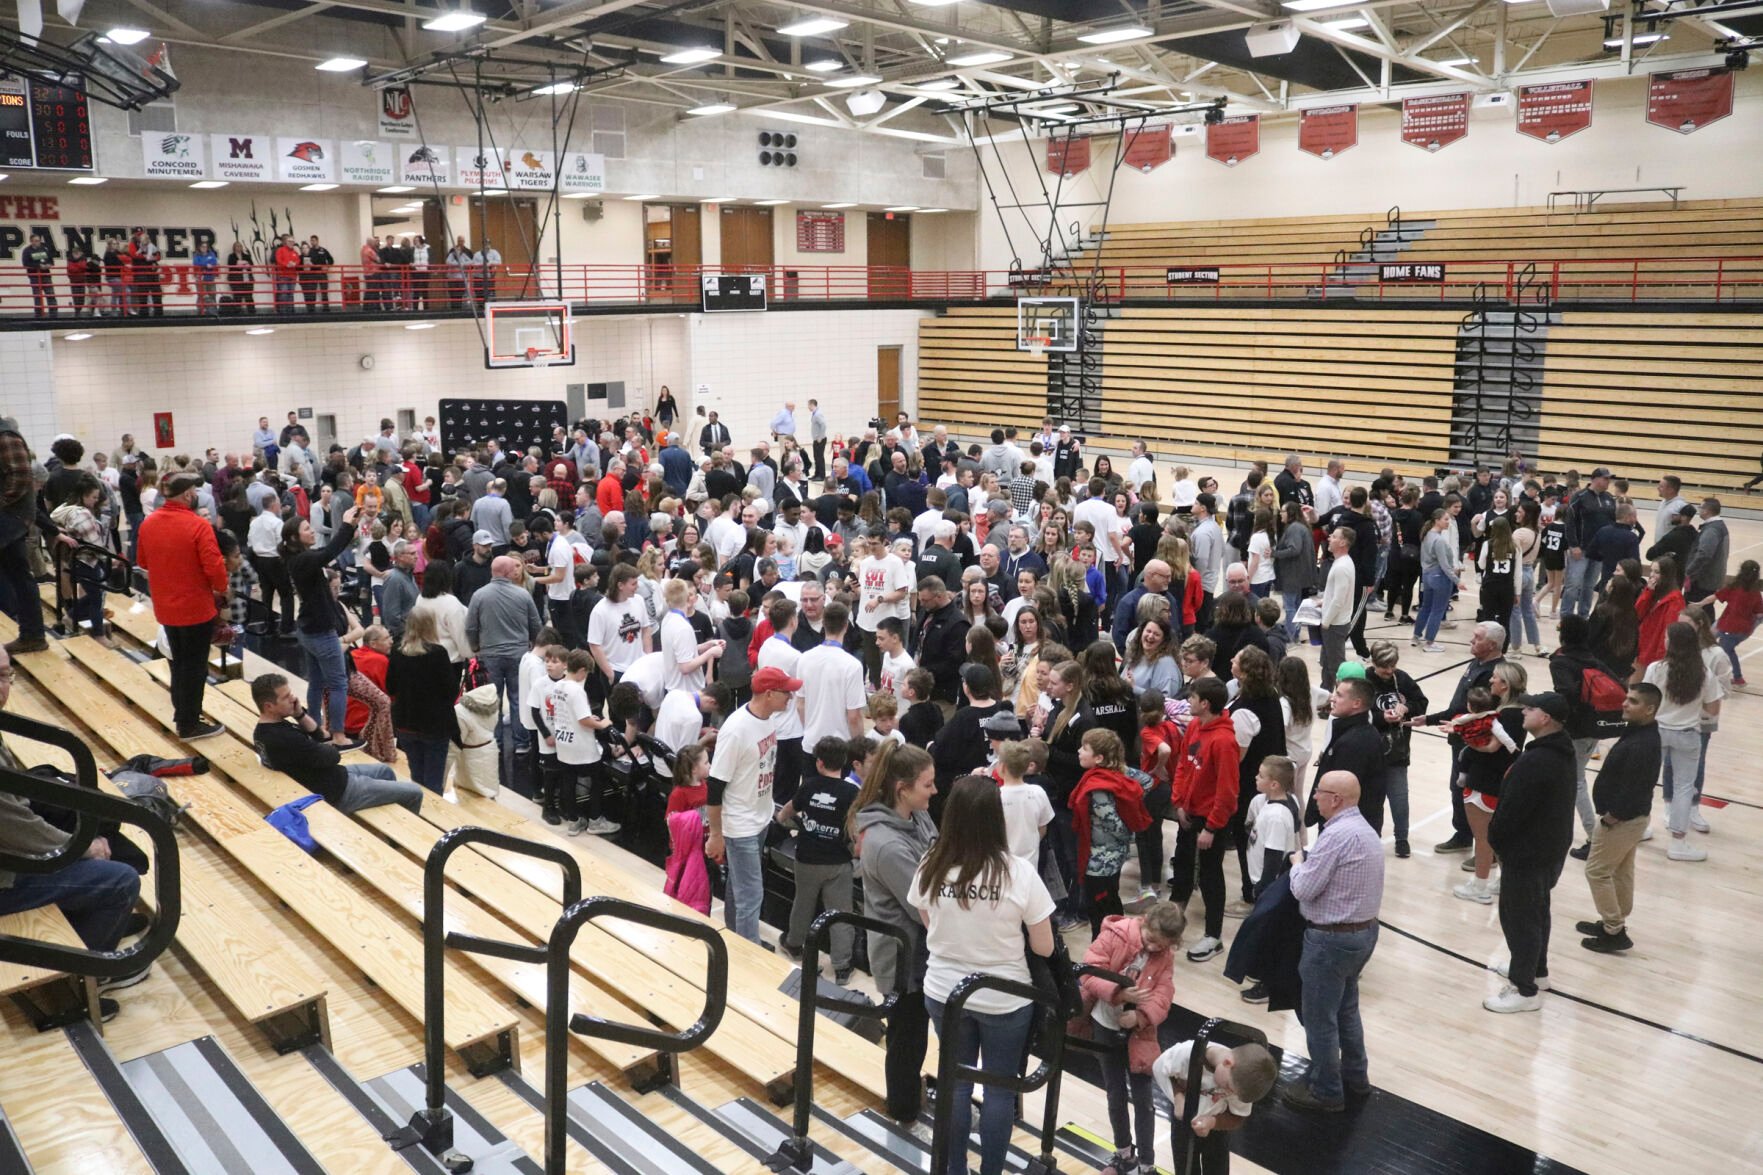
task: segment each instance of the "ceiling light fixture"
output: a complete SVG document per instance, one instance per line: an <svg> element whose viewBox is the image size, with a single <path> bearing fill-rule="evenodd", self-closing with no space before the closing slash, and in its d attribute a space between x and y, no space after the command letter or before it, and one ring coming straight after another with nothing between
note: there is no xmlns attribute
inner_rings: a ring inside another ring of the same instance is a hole
<svg viewBox="0 0 1763 1175"><path fill-rule="evenodd" d="M769 199L753 201L756 206L776 206L788 204L792 201L786 199Z"/></svg>
<svg viewBox="0 0 1763 1175"><path fill-rule="evenodd" d="M879 112L886 103L886 97L880 90L865 89L850 93L845 99L848 110L854 115L867 116Z"/></svg>
<svg viewBox="0 0 1763 1175"><path fill-rule="evenodd" d="M959 2L959 0L912 0L912 3L924 7L938 7L951 6Z"/></svg>
<svg viewBox="0 0 1763 1175"><path fill-rule="evenodd" d="M346 72L365 67L368 63L363 59L342 56L330 58L315 65L316 70L328 72Z"/></svg>
<svg viewBox="0 0 1763 1175"><path fill-rule="evenodd" d="M1451 57L1433 59L1432 64L1444 67L1457 67L1473 65L1477 62L1474 57L1460 55Z"/></svg>
<svg viewBox="0 0 1763 1175"><path fill-rule="evenodd" d="M575 92L579 87L577 83L569 81L551 83L538 87L531 91L534 95L551 95Z"/></svg>
<svg viewBox="0 0 1763 1175"><path fill-rule="evenodd" d="M329 191L335 189L338 185L334 183L315 183L302 186L298 189L301 191L310 192L320 192Z"/></svg>
<svg viewBox="0 0 1763 1175"><path fill-rule="evenodd" d="M837 18L816 16L803 19L788 25L780 26L776 30L781 36L802 37L816 36L846 28L849 22Z"/></svg>
<svg viewBox="0 0 1763 1175"><path fill-rule="evenodd" d="M886 207L884 211L890 213L907 213L917 211L917 206L899 206Z"/></svg>
<svg viewBox="0 0 1763 1175"><path fill-rule="evenodd" d="M1370 21L1365 17L1356 15L1339 19L1319 22L1319 27L1336 31L1348 31L1370 27Z"/></svg>
<svg viewBox="0 0 1763 1175"><path fill-rule="evenodd" d="M943 213L948 210L944 208L922 208L917 210L917 214L921 215L925 215Z"/></svg>
<svg viewBox="0 0 1763 1175"><path fill-rule="evenodd" d="M688 109L687 113L696 116L713 116L732 112L738 108L734 104L726 103L712 103Z"/></svg>
<svg viewBox="0 0 1763 1175"><path fill-rule="evenodd" d="M1307 12L1354 6L1361 0L1281 0L1282 7L1295 12Z"/></svg>
<svg viewBox="0 0 1763 1175"><path fill-rule="evenodd" d="M839 88L850 88L879 84L883 79L877 75L863 74L858 74L845 77L830 78L825 81L826 85Z"/></svg>
<svg viewBox="0 0 1763 1175"><path fill-rule="evenodd" d="M64 336L65 341L75 342L87 340L93 337L92 332L75 332Z"/></svg>
<svg viewBox="0 0 1763 1175"><path fill-rule="evenodd" d="M1118 28L1099 30L1092 33L1081 35L1077 38L1080 42L1095 45L1110 44L1146 38L1153 35L1153 30L1139 26L1128 26Z"/></svg>
<svg viewBox="0 0 1763 1175"><path fill-rule="evenodd" d="M739 202L740 197L715 197L704 200L704 203L711 204L727 204Z"/></svg>
<svg viewBox="0 0 1763 1175"><path fill-rule="evenodd" d="M394 185L375 189L379 194L401 194L410 192L415 190L414 186L408 185Z"/></svg>
<svg viewBox="0 0 1763 1175"><path fill-rule="evenodd" d="M209 190L223 188L228 185L228 181L204 180L191 183L189 187L195 190Z"/></svg>
<svg viewBox="0 0 1763 1175"><path fill-rule="evenodd" d="M975 67L1009 61L1013 55L1006 52L995 50L979 50L956 57L947 58L947 64L957 67Z"/></svg>
<svg viewBox="0 0 1763 1175"><path fill-rule="evenodd" d="M637 194L624 197L622 198L627 201L646 201L660 198L654 194Z"/></svg>
<svg viewBox="0 0 1763 1175"><path fill-rule="evenodd" d="M1650 45L1670 39L1668 34L1657 32L1645 32L1632 35L1632 44L1637 47ZM1623 43L1620 36L1603 39L1602 46L1607 49L1619 49Z"/></svg>
<svg viewBox="0 0 1763 1175"><path fill-rule="evenodd" d="M938 92L953 90L959 88L962 83L956 78L942 78L918 84L916 88L920 90Z"/></svg>
<svg viewBox="0 0 1763 1175"><path fill-rule="evenodd" d="M83 176L73 178L68 181L70 185L81 186L95 186L103 184L107 182L107 177Z"/></svg>
<svg viewBox="0 0 1763 1175"><path fill-rule="evenodd" d="M405 329L410 331L434 329L437 324L426 322L424 323L418 323L406 324Z"/></svg>
<svg viewBox="0 0 1763 1175"><path fill-rule="evenodd" d="M458 32L473 28L485 22L487 16L465 9L447 12L423 23L424 30L439 32Z"/></svg>
<svg viewBox="0 0 1763 1175"><path fill-rule="evenodd" d="M856 204L852 202L839 202L825 204L821 206L823 209L830 210L846 209L856 207Z"/></svg>
<svg viewBox="0 0 1763 1175"><path fill-rule="evenodd" d="M560 198L570 200L580 200L597 198L601 194L594 192L577 192L563 194Z"/></svg>
<svg viewBox="0 0 1763 1175"><path fill-rule="evenodd" d="M256 336L267 335L275 333L274 328L268 327L258 327L246 331L246 335Z"/></svg>
<svg viewBox="0 0 1763 1175"><path fill-rule="evenodd" d="M147 30L128 27L110 28L105 35L108 40L119 45L133 45L148 38L152 34Z"/></svg>
<svg viewBox="0 0 1763 1175"><path fill-rule="evenodd" d="M844 67L844 61L828 58L805 63L803 68L812 72L821 73L834 72Z"/></svg>
<svg viewBox="0 0 1763 1175"><path fill-rule="evenodd" d="M664 56L660 59L662 63L674 65L690 65L704 63L721 56L721 50L705 47L699 47L678 50Z"/></svg>

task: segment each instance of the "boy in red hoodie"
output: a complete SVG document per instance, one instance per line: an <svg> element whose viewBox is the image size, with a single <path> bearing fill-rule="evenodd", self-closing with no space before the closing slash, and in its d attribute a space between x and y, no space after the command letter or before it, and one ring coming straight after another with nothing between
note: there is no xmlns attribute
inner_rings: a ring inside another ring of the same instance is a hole
<svg viewBox="0 0 1763 1175"><path fill-rule="evenodd" d="M1177 848L1172 859L1171 900L1184 907L1194 888L1197 863L1198 883L1205 907L1205 935L1187 953L1188 960L1201 963L1220 953L1225 897L1223 862L1230 845L1227 827L1237 805L1240 750L1231 718L1226 712L1227 692L1223 680L1210 676L1193 680L1187 689L1193 716L1186 731L1184 751L1172 782L1172 801L1178 824Z"/></svg>
<svg viewBox="0 0 1763 1175"><path fill-rule="evenodd" d="M1149 827L1151 818L1144 804L1144 788L1124 774L1124 749L1118 734L1098 727L1085 732L1077 756L1084 773L1068 800L1078 844L1077 871L1082 875L1084 906L1090 921L1093 936L1099 934L1104 917L1124 914L1119 882L1125 861L1132 853L1135 835Z"/></svg>

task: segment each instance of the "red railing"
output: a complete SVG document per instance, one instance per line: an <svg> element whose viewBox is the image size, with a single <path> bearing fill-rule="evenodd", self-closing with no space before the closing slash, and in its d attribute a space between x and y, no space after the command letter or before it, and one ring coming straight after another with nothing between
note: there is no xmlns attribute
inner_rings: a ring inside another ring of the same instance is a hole
<svg viewBox="0 0 1763 1175"><path fill-rule="evenodd" d="M702 276L732 273L765 273L771 303L959 303L1031 295L1079 294L1096 273L1114 298L1182 303L1234 300L1298 301L1345 297L1383 302L1467 301L1481 289L1506 302L1520 296L1520 274L1536 266L1525 295L1557 302L1682 301L1724 303L1763 300L1763 256L1741 257L1446 261L1443 281L1383 281L1378 263L1309 262L1234 264L1185 259L1162 266L1102 266L1025 273L1001 270L926 271L897 267L772 265L763 267L626 265L500 266L461 272L442 266L385 268L370 272L356 266L332 266L279 277L264 265L233 276L224 268L209 281L191 263L164 263L152 277L122 271L92 282L73 280L65 267L33 275L14 265L0 271L0 319L107 316L241 317L333 311L407 317L463 311L474 301L560 299L587 306L699 306ZM1170 285L1168 269L1216 271L1216 280ZM1426 262L1419 251L1403 264Z"/></svg>

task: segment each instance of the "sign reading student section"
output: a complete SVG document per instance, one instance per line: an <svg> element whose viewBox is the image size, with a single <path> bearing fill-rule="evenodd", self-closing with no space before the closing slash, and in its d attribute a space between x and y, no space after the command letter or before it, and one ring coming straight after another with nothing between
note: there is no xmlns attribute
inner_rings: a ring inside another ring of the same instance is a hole
<svg viewBox="0 0 1763 1175"><path fill-rule="evenodd" d="M1234 166L1259 152L1259 114L1224 118L1219 122L1206 125L1206 152L1208 157L1227 166Z"/></svg>
<svg viewBox="0 0 1763 1175"><path fill-rule="evenodd" d="M1207 268L1167 268L1166 273L1166 284L1171 285L1200 284L1218 284L1220 280L1220 269L1216 267Z"/></svg>
<svg viewBox="0 0 1763 1175"><path fill-rule="evenodd" d="M1647 117L1649 123L1687 134L1730 115L1733 109L1733 75L1727 69L1695 69L1651 74L1649 78Z"/></svg>
<svg viewBox="0 0 1763 1175"><path fill-rule="evenodd" d="M1299 128L1298 145L1300 150L1327 160L1357 145L1357 105L1347 105L1311 108L1301 111Z"/></svg>
<svg viewBox="0 0 1763 1175"><path fill-rule="evenodd" d="M1434 152L1467 136L1471 95L1464 93L1405 99L1402 108L1401 141Z"/></svg>
<svg viewBox="0 0 1763 1175"><path fill-rule="evenodd" d="M1593 81L1588 80L1554 83L1518 87L1516 110L1517 129L1519 133L1553 144L1590 126L1592 121Z"/></svg>

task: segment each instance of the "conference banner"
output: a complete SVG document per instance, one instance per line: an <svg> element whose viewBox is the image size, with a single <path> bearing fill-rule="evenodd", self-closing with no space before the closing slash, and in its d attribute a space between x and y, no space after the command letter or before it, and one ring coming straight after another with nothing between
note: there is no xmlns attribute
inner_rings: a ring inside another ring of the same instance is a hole
<svg viewBox="0 0 1763 1175"><path fill-rule="evenodd" d="M1649 76L1647 119L1648 123L1684 134L1688 134L1731 115L1733 108L1733 75L1728 69L1701 69L1656 73Z"/></svg>
<svg viewBox="0 0 1763 1175"><path fill-rule="evenodd" d="M1470 106L1470 93L1464 92L1430 97L1404 99L1402 106L1401 141L1433 153L1467 136Z"/></svg>
<svg viewBox="0 0 1763 1175"><path fill-rule="evenodd" d="M410 89L405 86L389 86L379 92L378 128L380 136L390 139L413 140L418 137L415 121L413 103Z"/></svg>
<svg viewBox="0 0 1763 1175"><path fill-rule="evenodd" d="M1304 109L1300 113L1298 144L1300 150L1328 160L1357 145L1357 104Z"/></svg>
<svg viewBox="0 0 1763 1175"><path fill-rule="evenodd" d="M1259 152L1259 115L1246 115L1226 118L1206 126L1206 151L1208 158L1232 167Z"/></svg>
<svg viewBox="0 0 1763 1175"><path fill-rule="evenodd" d="M1124 164L1147 174L1172 159L1173 149L1170 125L1166 125L1126 132L1123 139Z"/></svg>
<svg viewBox="0 0 1763 1175"><path fill-rule="evenodd" d="M1524 86L1518 87L1516 109L1516 126L1519 133L1552 144L1589 127L1592 122L1593 80L1585 80Z"/></svg>

